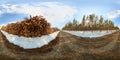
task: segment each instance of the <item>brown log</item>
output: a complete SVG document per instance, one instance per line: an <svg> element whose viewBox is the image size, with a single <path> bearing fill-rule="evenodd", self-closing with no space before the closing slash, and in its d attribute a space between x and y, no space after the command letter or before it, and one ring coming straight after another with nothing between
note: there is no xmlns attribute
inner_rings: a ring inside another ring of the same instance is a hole
<svg viewBox="0 0 120 60"><path fill-rule="evenodd" d="M14 34L19 36L32 37L40 37L40 36L49 34L53 32L52 28L50 27L50 23L47 22L46 19L41 16L36 16L34 17L29 18L31 19L26 19L22 21L14 23L8 24L6 27L5 31L11 34Z"/></svg>

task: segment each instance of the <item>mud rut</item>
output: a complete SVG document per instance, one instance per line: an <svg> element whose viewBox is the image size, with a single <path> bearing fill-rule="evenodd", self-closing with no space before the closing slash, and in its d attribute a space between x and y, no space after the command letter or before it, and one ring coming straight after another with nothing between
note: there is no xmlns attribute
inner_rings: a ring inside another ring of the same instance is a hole
<svg viewBox="0 0 120 60"><path fill-rule="evenodd" d="M10 52L11 51L7 48L6 47L4 44L4 40L1 37L1 33L0 36L0 56L5 55L3 56L8 56L4 58L8 58L7 57L12 59L13 60L27 60L25 59L30 60L43 60L41 59L52 60L59 59L64 60L73 58L71 59L75 60L79 60L79 59L83 60L86 59L84 60L89 60L91 58L93 57L86 56L88 57L86 58L85 56L84 58L83 54L94 54L105 53L107 51L114 49L114 47L117 45L115 44L120 42L120 32L115 33L109 36L106 36L102 39L104 40L102 40L98 38L95 39L85 38L75 36L68 33L66 33L62 31L58 34L59 39L59 43L54 47L53 46L53 50L51 52L43 54L37 54L31 55L24 52L23 52L20 54L18 54ZM119 45L118 48L119 49L120 49ZM119 50L118 53L119 55ZM0 59L2 58L1 56ZM6 60L8 59L3 59ZM87 58L89 58L89 59L87 59ZM80 58L77 58L78 57Z"/></svg>

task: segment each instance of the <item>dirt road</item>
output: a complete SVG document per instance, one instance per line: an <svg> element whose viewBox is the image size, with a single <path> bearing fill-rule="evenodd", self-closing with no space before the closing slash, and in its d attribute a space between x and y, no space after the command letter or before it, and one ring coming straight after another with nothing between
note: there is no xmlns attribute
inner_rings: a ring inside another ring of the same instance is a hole
<svg viewBox="0 0 120 60"><path fill-rule="evenodd" d="M69 60L67 59L72 60L102 60L111 59L113 60L120 59L120 32L113 33L113 34L98 38L84 38L75 36L68 33L66 33L62 31L58 34L59 39L59 43L54 47L53 46L53 50L50 52L44 54L40 54L32 55L22 52L24 54L18 54L10 52L8 48L5 47L4 42L1 37L0 40L1 38L0 47L0 60L2 59L3 60L9 60L7 59L11 60L9 59L14 60Z"/></svg>

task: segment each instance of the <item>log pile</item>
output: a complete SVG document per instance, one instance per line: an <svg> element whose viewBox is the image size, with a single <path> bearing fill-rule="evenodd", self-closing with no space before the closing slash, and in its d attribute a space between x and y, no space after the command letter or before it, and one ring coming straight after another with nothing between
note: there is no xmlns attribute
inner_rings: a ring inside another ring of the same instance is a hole
<svg viewBox="0 0 120 60"><path fill-rule="evenodd" d="M32 17L28 18L30 19L26 18L22 21L14 23L8 24L4 30L9 33L12 34L20 36L29 37L40 37L40 36L49 34L53 32L52 28L50 27L50 23L47 22L46 19L41 16L36 16Z"/></svg>

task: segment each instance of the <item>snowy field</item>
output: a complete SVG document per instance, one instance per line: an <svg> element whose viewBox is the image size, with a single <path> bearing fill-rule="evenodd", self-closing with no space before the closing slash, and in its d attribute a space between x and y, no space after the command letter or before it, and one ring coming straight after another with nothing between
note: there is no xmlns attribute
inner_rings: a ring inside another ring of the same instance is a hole
<svg viewBox="0 0 120 60"><path fill-rule="evenodd" d="M116 32L116 30L106 31L107 30L99 31L70 31L64 30L64 32L66 32L80 37L87 37L92 38L101 37L106 35L111 34L115 32Z"/></svg>
<svg viewBox="0 0 120 60"><path fill-rule="evenodd" d="M2 26L0 26L0 28L1 30Z"/></svg>
<svg viewBox="0 0 120 60"><path fill-rule="evenodd" d="M59 32L59 31L52 33L48 35L46 35L39 37L32 38L22 37L23 36L20 37L16 35L9 34L6 32L1 30L1 32L5 35L9 42L14 44L25 49L39 48L47 44L51 41L55 39L57 36Z"/></svg>

